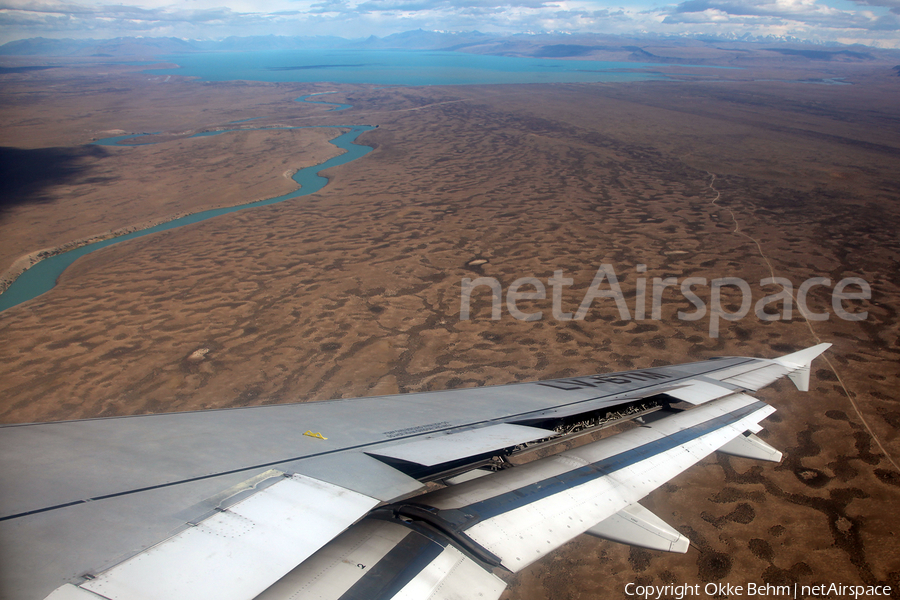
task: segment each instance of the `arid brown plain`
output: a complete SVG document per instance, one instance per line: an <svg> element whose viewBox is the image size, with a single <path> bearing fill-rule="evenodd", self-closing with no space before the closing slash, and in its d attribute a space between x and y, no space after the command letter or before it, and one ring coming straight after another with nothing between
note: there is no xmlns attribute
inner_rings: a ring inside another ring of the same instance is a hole
<svg viewBox="0 0 900 600"><path fill-rule="evenodd" d="M814 367L811 391L804 395L784 381L759 394L779 411L766 422L766 440L786 453L780 466L714 455L651 495L644 504L694 541L687 555L666 555L582 537L515 577L504 597L520 599L622 597L626 583L888 583L900 598L900 462L898 371L900 110L896 104L900 78L887 66L784 64L710 78L685 66L666 70L677 80L634 83L377 88L370 86L201 82L148 75L133 67L84 61L42 71L3 75L1 146L21 170L0 207L0 259L4 270L29 253L211 207L243 203L291 191L290 173L338 153L328 142L339 130L243 131L189 140L188 135L257 116L251 127L378 124L358 140L375 151L329 173L330 185L313 196L241 212L106 248L76 262L49 293L0 314L0 420L11 423L243 406L494 384L638 368L730 355L772 357L821 342L835 345ZM798 286L810 277L829 277L832 285L811 288L809 307L831 318L808 322L794 306L793 319L724 321L718 338L709 337L709 318L686 322L676 312L693 310L675 287L663 294L661 319L623 319L612 300L597 299L581 322L554 319L551 299L520 302L522 310L544 312L541 320L490 319L490 296L484 287L473 296L471 320L460 321L461 279L493 276L506 288L520 276L547 280L558 269L575 281L563 294L564 310L575 311L601 263L614 266L633 317L637 278L738 277L750 282L756 300L775 290L758 285L767 276L785 277ZM833 315L831 291L836 281L853 275L870 282L873 298L844 304L852 312L868 311L863 321L844 321ZM159 132L134 147L89 147L93 139L121 133ZM302 94L335 90L331 98L354 106L341 112L293 101ZM851 85L820 85L796 80L842 76Z"/></svg>

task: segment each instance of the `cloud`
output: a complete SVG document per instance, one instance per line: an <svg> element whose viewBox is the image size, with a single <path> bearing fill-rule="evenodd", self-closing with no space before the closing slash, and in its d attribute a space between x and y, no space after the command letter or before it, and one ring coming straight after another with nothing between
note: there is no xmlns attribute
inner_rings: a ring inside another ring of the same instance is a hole
<svg viewBox="0 0 900 600"><path fill-rule="evenodd" d="M192 39L219 39L233 35L339 35L345 37L382 36L412 29L470 31L477 30L492 33L559 31L632 34L697 35L752 36L781 35L816 40L851 40L860 32L875 32L858 39L879 39L882 46L900 46L896 33L900 28L900 0L851 0L861 7L857 10L833 8L823 3L828 0L688 0L647 9L648 0L615 0L626 4L600 4L600 0L271 0L264 5L252 0L184 0L178 4L168 4L173 0L142 0L141 4L130 4L125 0L105 5L102 0L0 0L0 20L4 41L28 37L68 37L171 36Z"/></svg>
<svg viewBox="0 0 900 600"><path fill-rule="evenodd" d="M891 15L877 16L867 11L850 11L838 9L812 0L686 0L668 11L663 23L671 25L707 23L721 25L757 26L761 28L786 27L796 30L818 28L822 30L876 30L886 31L900 29L900 22Z"/></svg>
<svg viewBox="0 0 900 600"><path fill-rule="evenodd" d="M70 35L74 37L115 37L123 35L173 35L183 37L203 37L196 35L208 27L210 32L215 29L234 30L227 34L239 33L247 28L262 27L288 19L292 19L301 13L297 11L266 13L237 12L227 8L199 8L193 9L151 8L123 5L83 5L53 1L3 0L0 4L0 27L7 31L16 31L22 34L17 38L56 33Z"/></svg>
<svg viewBox="0 0 900 600"><path fill-rule="evenodd" d="M404 0L369 0L356 6L356 10L395 11L406 11L410 10L421 11L430 11L453 10L472 8L481 8L506 10L514 8L523 8L538 9L550 6L559 6L554 3L541 0L523 0L507 1L485 0L439 0L435 1L429 0L414 1Z"/></svg>
<svg viewBox="0 0 900 600"><path fill-rule="evenodd" d="M893 11L897 11L900 7L900 0L850 0L857 4L866 6L887 7L891 8Z"/></svg>

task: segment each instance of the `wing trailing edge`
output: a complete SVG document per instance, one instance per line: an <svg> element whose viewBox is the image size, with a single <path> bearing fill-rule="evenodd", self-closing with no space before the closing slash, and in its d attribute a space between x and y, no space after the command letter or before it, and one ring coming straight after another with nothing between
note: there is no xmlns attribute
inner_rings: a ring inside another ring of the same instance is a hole
<svg viewBox="0 0 900 600"><path fill-rule="evenodd" d="M80 587L70 584L65 584L51 593L45 600L106 600L101 597Z"/></svg>
<svg viewBox="0 0 900 600"><path fill-rule="evenodd" d="M287 476L227 508L217 510L209 517L189 526L177 534L107 570L89 578L78 586L64 586L52 593L49 599L56 600L107 598L114 600L193 600L200 598L215 598L219 600L245 600L256 596L373 508L379 501L362 494L305 476Z"/></svg>
<svg viewBox="0 0 900 600"><path fill-rule="evenodd" d="M260 595L254 600L294 600L298 598L356 600L468 600L474 597L483 600L496 600L505 588L506 584L435 531L402 523L368 517L348 530Z"/></svg>
<svg viewBox="0 0 900 600"><path fill-rule="evenodd" d="M607 540L654 550L681 553L686 553L690 545L690 540L675 530L661 519L641 505L636 503L627 507L588 529L585 533Z"/></svg>
<svg viewBox="0 0 900 600"><path fill-rule="evenodd" d="M771 446L752 433L749 430L742 435L738 436L718 449L719 452L739 457L778 463L782 458L782 453Z"/></svg>
<svg viewBox="0 0 900 600"><path fill-rule="evenodd" d="M725 396L733 393L735 386L727 386L722 385L718 382L709 381L698 378L687 382L683 385L665 392L669 396L689 403L695 405L699 405Z"/></svg>

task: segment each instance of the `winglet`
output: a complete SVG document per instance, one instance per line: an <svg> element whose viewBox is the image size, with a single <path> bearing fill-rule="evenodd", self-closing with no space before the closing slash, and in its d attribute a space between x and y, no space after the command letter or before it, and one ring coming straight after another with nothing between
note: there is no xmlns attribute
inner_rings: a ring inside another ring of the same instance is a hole
<svg viewBox="0 0 900 600"><path fill-rule="evenodd" d="M784 366L790 370L789 377L800 391L809 391L809 386L810 368L812 361L826 350L831 347L831 343L823 343L773 360L778 363Z"/></svg>

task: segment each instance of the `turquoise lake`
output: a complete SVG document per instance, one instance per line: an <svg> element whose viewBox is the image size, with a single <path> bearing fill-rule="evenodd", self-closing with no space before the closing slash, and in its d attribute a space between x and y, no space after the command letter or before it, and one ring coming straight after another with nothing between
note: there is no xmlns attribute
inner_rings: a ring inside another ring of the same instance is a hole
<svg viewBox="0 0 900 600"><path fill-rule="evenodd" d="M371 147L353 143L359 135L374 128L364 125L360 126L345 126L351 130L335 138L329 142L346 151L322 163L296 171L292 178L302 187L285 195L241 205L203 211L172 220L156 226L96 242L47 258L37 263L18 277L8 289L0 295L0 312L36 297L52 289L60 275L77 259L97 250L125 241L199 222L218 216L234 212L277 203L314 193L327 186L328 178L318 175L320 171L356 160L371 151ZM144 134L107 138L94 143L105 146L117 146L121 142ZM226 135L231 131L215 131L193 137L207 137L211 135ZM280 129L304 129L300 127Z"/></svg>
<svg viewBox="0 0 900 600"><path fill-rule="evenodd" d="M652 70L657 64L526 58L479 55L445 51L349 50L292 50L182 54L162 57L165 61L178 64L180 68L147 70L150 74L192 76L207 81L249 80L275 82L323 82L410 86L535 83L615 82L666 80L666 76ZM372 149L351 143L368 126L350 126L351 131L331 141L349 152L319 165L302 170L293 177L303 188L290 194L254 203L193 214L150 228L84 246L41 261L21 275L0 298L0 312L51 290L62 272L78 258L96 250L131 239L197 222L223 214L278 202L316 192L328 182L317 173L321 170L359 158ZM347 109L350 105L330 102L326 92L296 98L301 102L329 104L334 112ZM105 139L94 143L101 145L116 146L142 134L130 134ZM194 136L202 137L227 133L222 131L211 131Z"/></svg>
<svg viewBox="0 0 900 600"><path fill-rule="evenodd" d="M308 50L201 53L171 55L162 58L181 67L173 69L151 69L148 74L192 76L208 81L248 80L274 82L324 82L408 86L534 83L616 82L669 79L652 68L668 65L642 63L528 58L481 55L445 51L352 50Z"/></svg>

